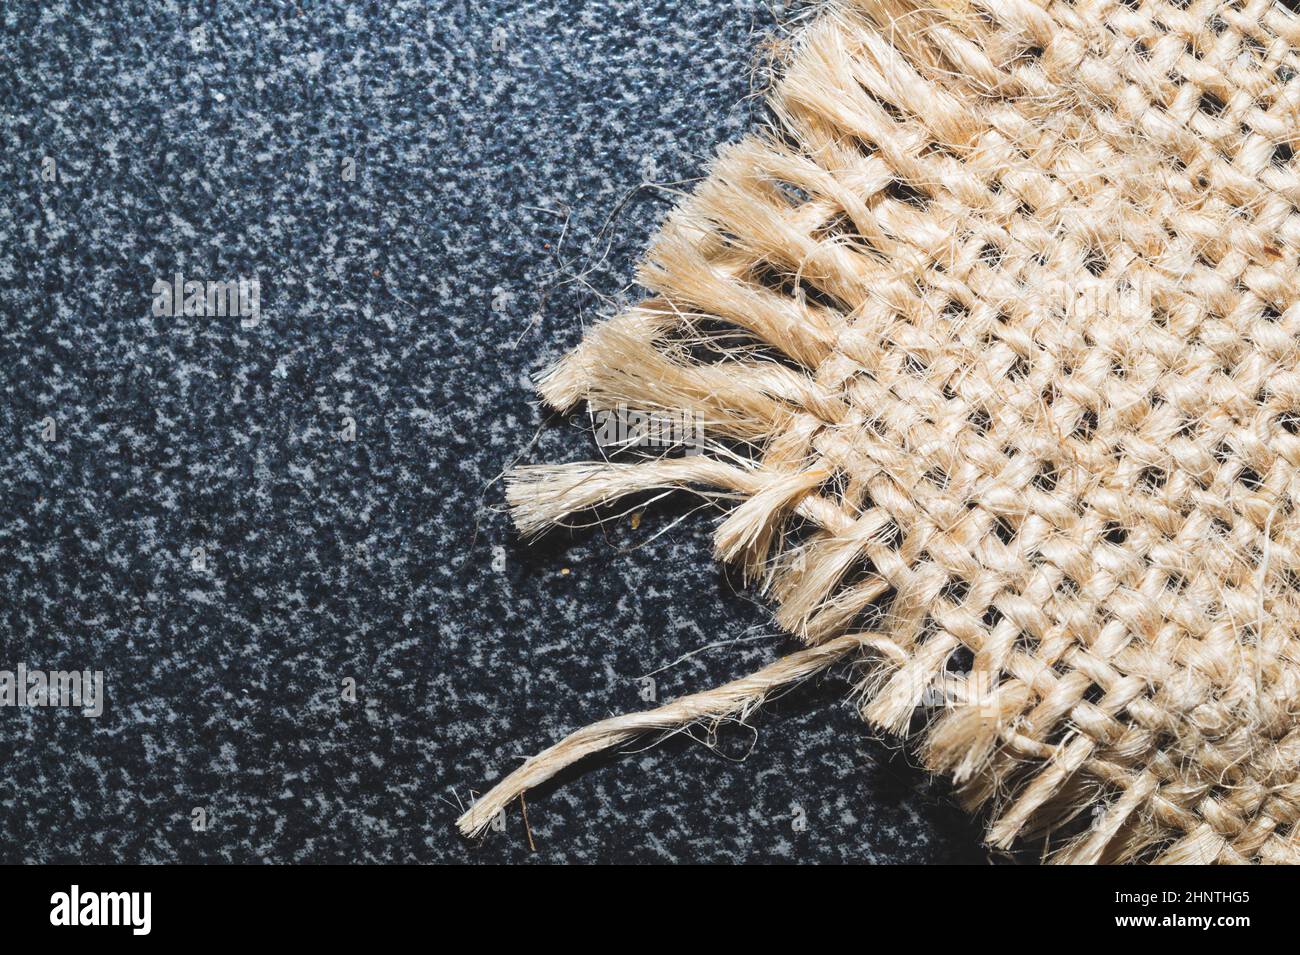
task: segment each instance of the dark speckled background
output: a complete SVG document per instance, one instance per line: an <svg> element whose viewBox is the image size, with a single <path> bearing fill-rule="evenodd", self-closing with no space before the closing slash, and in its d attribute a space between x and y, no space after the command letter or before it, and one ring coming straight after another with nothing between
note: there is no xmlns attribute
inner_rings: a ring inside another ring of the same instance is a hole
<svg viewBox="0 0 1300 955"><path fill-rule="evenodd" d="M698 178L717 145L736 139L762 115L753 69L779 15L761 2L386 2L9 3L0 8L0 611L0 665L105 670L108 702L101 720L60 711L0 708L0 861L792 861L985 862L977 828L896 749L871 738L846 702L842 673L799 688L744 728L722 731L715 749L684 738L587 766L530 797L531 852L518 813L482 843L463 842L452 830L459 807L525 756L590 720L641 706L638 678L701 650L656 675L659 699L719 684L788 650L765 610L739 595L710 559L707 514L665 531L690 505L656 505L633 532L628 521L523 547L501 512L500 470L519 454L536 461L590 457L590 437L538 409L527 379L578 340L582 327L634 298L632 268L672 195L640 184ZM180 270L193 279L260 278L262 324L246 330L234 318L155 318L151 284ZM357 703L340 699L345 678L359 684ZM345 416L356 420L356 441L339 440ZM191 569L193 547L206 549L207 570ZM196 806L209 815L204 833L190 826ZM55 419L57 440L41 441L44 419ZM41 178L45 157L54 159L57 182Z"/></svg>

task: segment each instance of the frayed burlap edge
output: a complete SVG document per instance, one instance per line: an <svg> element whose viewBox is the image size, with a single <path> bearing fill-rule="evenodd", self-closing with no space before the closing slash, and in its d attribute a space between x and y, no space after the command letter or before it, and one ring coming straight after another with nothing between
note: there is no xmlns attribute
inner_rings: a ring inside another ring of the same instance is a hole
<svg viewBox="0 0 1300 955"><path fill-rule="evenodd" d="M862 667L862 714L873 727L905 734L924 695L943 682L945 703L914 739L927 767L954 778L967 805L990 812L989 843L1003 848L1087 814L1091 824L1055 852L1054 861L1297 862L1300 803L1295 573L1299 539L1291 495L1299 454L1285 416L1300 403L1294 340L1270 340L1273 328L1294 329L1295 172L1269 164L1295 132L1297 21L1274 4L998 3L861 0L834 8L806 30L771 102L776 128L727 150L709 178L664 226L641 275L656 297L598 327L538 384L548 404L688 413L710 438L705 455L520 468L508 475L507 499L525 535L633 492L681 487L735 501L714 535L718 559L734 562L778 605L777 622L811 645L745 678L646 712L603 721L575 733L508 775L458 820L465 834L479 834L510 801L579 759L646 733L746 715L774 690L846 660ZM1112 312L1148 277L1157 291L1139 320L1126 313L1109 339L1062 322L1042 348L1044 301L1024 302L1023 286L1100 275ZM1194 338L1148 395L1147 418L1128 416L1112 383L1094 384L1094 411L1059 354L1156 356ZM974 406L999 429L1030 429L1033 467L978 461L997 493L962 485L963 455L986 450L937 426ZM1221 455L1208 432L1185 448L1154 422L1169 404L1209 420L1226 410L1264 437L1223 480L1202 460ZM1201 342L1227 311L1235 323L1234 382L1254 389L1243 410L1199 372ZM1204 514L1226 525L1230 566L1196 548L1170 558L1146 531ZM1127 583L1108 544L1114 513L1152 570ZM1049 376L1033 385L1061 412L1035 419L1013 400L1019 364ZM1117 451L1102 466L1087 455L1098 430L1149 448L1135 467ZM864 394L882 402L882 420L916 413L927 442L862 412ZM954 307L971 329L995 310L1001 338L938 329ZM914 320L873 342L867 334L881 302ZM1009 514L1034 554L994 543ZM1179 189L1200 177L1215 194L1192 210ZM962 649L975 655L971 675L949 681L947 663ZM1191 236L1199 264L1172 278L1171 263ZM999 226L1009 196L1028 210L1029 225ZM1148 172L1172 155L1179 178L1166 188ZM798 195L779 214L769 194L793 184ZM716 336L712 322L742 331L757 347ZM1152 470L1161 473L1162 511L1147 500ZM1065 252L1032 254L1037 229ZM1153 465L1162 434L1172 453L1168 469ZM1283 320L1241 331L1262 310ZM1010 305L1000 284L1010 278L1023 290ZM1233 205L1252 211L1251 229L1231 217ZM1104 481L1084 479L1099 465L1116 471ZM798 525L817 529L810 542L796 539ZM1221 592L1208 611L1198 590ZM1240 129L1212 125L1230 113ZM1079 540L1053 540L1068 525ZM702 347L724 360L696 360Z"/></svg>

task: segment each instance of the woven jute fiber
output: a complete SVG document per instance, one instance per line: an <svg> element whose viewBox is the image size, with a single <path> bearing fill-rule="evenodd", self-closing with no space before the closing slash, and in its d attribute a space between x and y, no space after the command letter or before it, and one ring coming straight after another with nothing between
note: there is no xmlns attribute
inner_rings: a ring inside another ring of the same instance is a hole
<svg viewBox="0 0 1300 955"><path fill-rule="evenodd" d="M963 799L987 815L992 845L1043 838L1054 861L1300 862L1300 308L1297 290L1300 182L1291 152L1300 128L1300 21L1273 0L1226 2L987 0L855 0L825 10L795 36L770 99L771 126L722 152L705 181L667 218L640 271L652 298L598 326L539 385L549 404L689 415L704 424L705 453L662 452L575 465L522 467L511 474L507 499L526 534L636 491L687 487L719 503L716 549L775 602L777 621L810 647L734 684L584 729L517 769L461 820L465 832L479 831L514 796L582 756L650 731L745 714L772 690L842 660L860 667L862 712L871 725L911 737L926 767L953 778Z"/></svg>

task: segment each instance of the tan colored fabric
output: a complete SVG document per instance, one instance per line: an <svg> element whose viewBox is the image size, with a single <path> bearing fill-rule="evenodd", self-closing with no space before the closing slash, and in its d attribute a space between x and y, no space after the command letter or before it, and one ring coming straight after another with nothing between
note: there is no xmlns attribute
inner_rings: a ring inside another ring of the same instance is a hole
<svg viewBox="0 0 1300 955"><path fill-rule="evenodd" d="M701 456L517 470L508 495L527 532L632 491L688 486L733 503L716 536L720 558L737 561L776 604L778 622L813 645L869 634L862 712L873 725L914 736L928 765L955 778L971 805L990 808L990 842L1003 847L1081 817L1057 856L1061 861L1300 862L1300 307L1297 303L1300 179L1290 152L1300 130L1300 21L1271 0L1227 3L858 0L828 12L802 32L771 100L775 127L724 151L709 176L669 219L647 256L640 279L655 297L598 327L541 384L551 404L687 413L703 420L711 448Z"/></svg>

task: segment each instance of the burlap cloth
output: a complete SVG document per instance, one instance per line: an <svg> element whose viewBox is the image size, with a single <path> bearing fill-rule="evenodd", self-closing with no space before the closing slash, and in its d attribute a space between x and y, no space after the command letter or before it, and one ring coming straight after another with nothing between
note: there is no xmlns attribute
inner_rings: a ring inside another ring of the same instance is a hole
<svg viewBox="0 0 1300 955"><path fill-rule="evenodd" d="M771 99L772 127L729 148L661 229L640 274L653 298L599 326L540 385L550 404L680 414L704 423L705 454L670 448L637 458L515 471L508 496L526 533L636 490L689 486L726 506L716 546L775 601L779 622L811 646L749 678L660 709L591 726L518 769L461 821L477 832L513 796L581 756L648 731L748 711L771 689L846 657L862 663L862 712L873 725L912 736L927 767L952 776L967 802L988 812L992 844L1046 835L1058 861L1300 862L1300 511L1300 315L1296 285L1300 184L1292 154L1300 102L1300 21L1271 0L1227 3L858 0L829 9L797 35Z"/></svg>

